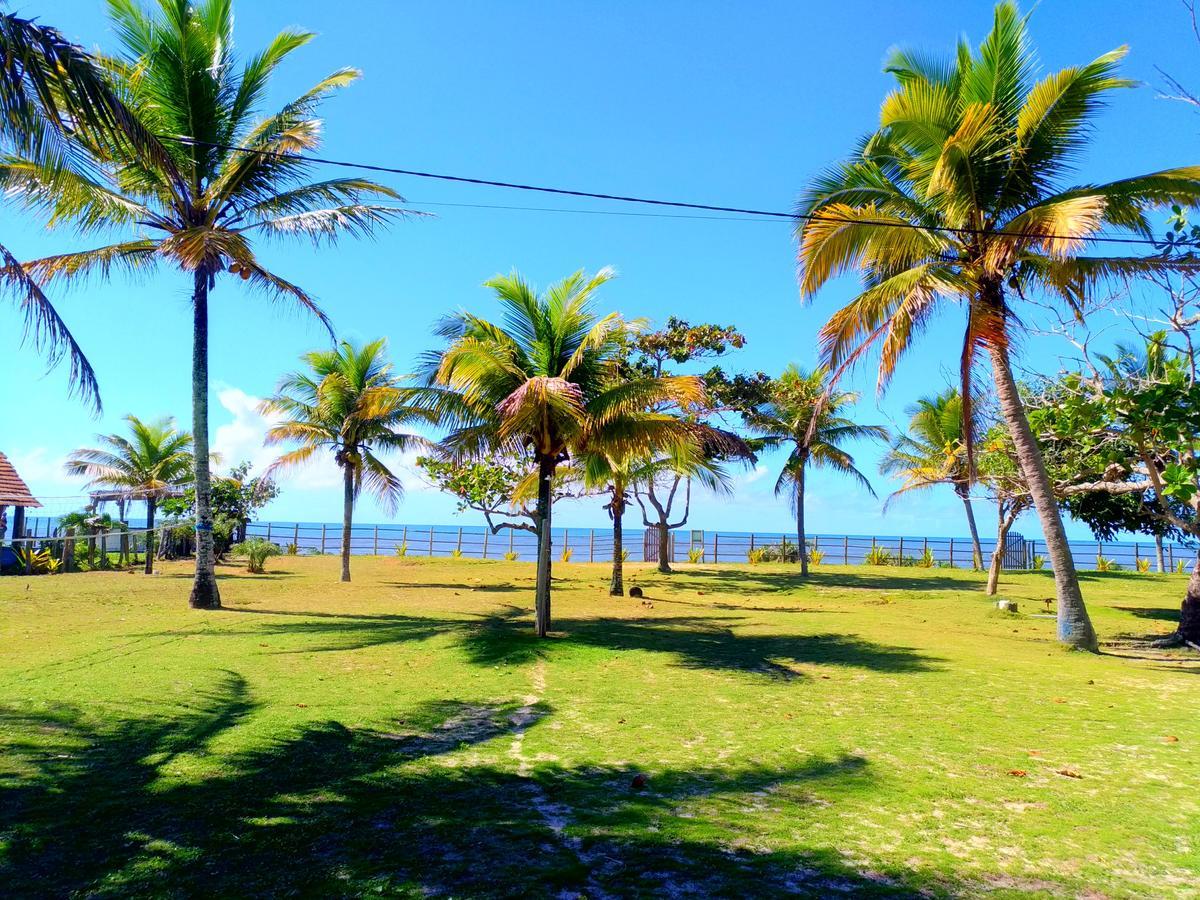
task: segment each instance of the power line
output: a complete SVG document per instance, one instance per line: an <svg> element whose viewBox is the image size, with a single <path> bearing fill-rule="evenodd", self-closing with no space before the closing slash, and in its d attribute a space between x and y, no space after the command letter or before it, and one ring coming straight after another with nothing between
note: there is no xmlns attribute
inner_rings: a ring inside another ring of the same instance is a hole
<svg viewBox="0 0 1200 900"><path fill-rule="evenodd" d="M631 217L646 217L691 220L754 222L776 224L779 220L772 218L757 218L740 215L697 215L607 210L578 209L557 207L534 207L503 205L405 200L406 205L416 207L446 207L509 211Z"/></svg>
<svg viewBox="0 0 1200 900"><path fill-rule="evenodd" d="M582 198L751 216L780 220L843 223L962 235L1000 236L1031 238L1026 233L998 230L921 225L914 223L882 220L852 219L820 214L809 214L666 200L518 183L341 160L205 141L185 136L177 136L172 139L184 144L308 163L467 184ZM1040 240L1077 240L1098 243L1137 244L1161 247L1161 242L1149 238L1047 234L1036 236Z"/></svg>

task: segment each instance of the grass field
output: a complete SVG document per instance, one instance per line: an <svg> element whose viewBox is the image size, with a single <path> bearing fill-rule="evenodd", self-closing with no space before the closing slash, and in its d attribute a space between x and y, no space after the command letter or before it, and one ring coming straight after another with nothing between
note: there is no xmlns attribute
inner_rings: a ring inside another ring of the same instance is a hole
<svg viewBox="0 0 1200 900"><path fill-rule="evenodd" d="M187 566L171 564L161 576L97 573L0 581L0 886L4 896L565 895L890 895L1200 896L1200 660L1119 641L1098 656L1059 650L1041 600L1053 591L1049 575L1006 576L1001 595L1020 601L1019 615L997 613L980 591L981 576L955 570L822 568L803 586L786 566L687 566L669 579L632 566L653 605L606 597L604 566L557 565L554 637L540 642L531 636L533 567L522 563L356 558L354 584L337 584L337 559L280 557L264 577L223 569L224 611L199 613L186 608ZM1179 576L1085 573L1085 593L1103 640L1171 630L1185 579Z"/></svg>

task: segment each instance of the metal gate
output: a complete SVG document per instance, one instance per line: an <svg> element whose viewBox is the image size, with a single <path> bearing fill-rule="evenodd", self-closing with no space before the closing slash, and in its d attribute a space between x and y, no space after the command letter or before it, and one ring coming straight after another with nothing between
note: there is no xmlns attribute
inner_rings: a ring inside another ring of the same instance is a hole
<svg viewBox="0 0 1200 900"><path fill-rule="evenodd" d="M1028 554L1028 545L1023 536L1018 533L1010 532L1006 537L1002 561L1002 568L1006 570L1024 570L1030 568Z"/></svg>

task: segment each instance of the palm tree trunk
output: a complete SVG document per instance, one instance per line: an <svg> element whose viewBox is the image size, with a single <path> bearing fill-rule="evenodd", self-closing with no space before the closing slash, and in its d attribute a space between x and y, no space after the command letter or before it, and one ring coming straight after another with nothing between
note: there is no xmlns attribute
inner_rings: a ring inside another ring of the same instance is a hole
<svg viewBox="0 0 1200 900"><path fill-rule="evenodd" d="M156 507L156 500L152 497L146 497L146 553L144 573L148 575L153 574L154 550L154 530Z"/></svg>
<svg viewBox="0 0 1200 900"><path fill-rule="evenodd" d="M218 609L221 604L215 573L215 560L211 495L211 484L208 418L208 274L203 265L194 272L193 313L193 355L192 380L196 555L194 581L189 600L191 607L201 609Z"/></svg>
<svg viewBox="0 0 1200 900"><path fill-rule="evenodd" d="M667 517L661 517L657 535L659 550L657 572L664 574L673 574L670 564L671 547L670 542L670 530Z"/></svg>
<svg viewBox="0 0 1200 900"><path fill-rule="evenodd" d="M610 596L624 596L623 577L623 518L625 502L623 492L620 485L614 485L614 494L612 503L610 507L613 523L613 547L612 574L610 588Z"/></svg>
<svg viewBox="0 0 1200 900"><path fill-rule="evenodd" d="M963 503L967 520L968 527L973 549L973 567L977 570L982 569L983 552L972 505L969 494L969 489L964 489L956 485L955 489Z"/></svg>
<svg viewBox="0 0 1200 900"><path fill-rule="evenodd" d="M1056 583L1058 640L1075 648L1094 651L1098 649L1097 639L1081 593L1078 577L1043 458L1027 420L1006 348L992 345L989 350L999 403L1015 446L1015 451L1038 515Z"/></svg>
<svg viewBox="0 0 1200 900"><path fill-rule="evenodd" d="M348 464L344 466L343 524L342 530L341 553L341 582L351 582L350 562L354 500L354 474L353 467Z"/></svg>
<svg viewBox="0 0 1200 900"><path fill-rule="evenodd" d="M997 593L1007 536L1015 520L1015 516L1006 516L1002 509L999 518L996 543L990 563L986 589L987 596L993 596Z"/></svg>
<svg viewBox="0 0 1200 900"><path fill-rule="evenodd" d="M799 560L801 577L807 577L809 573L809 564L806 539L805 515L805 466L802 462L798 469L796 477L796 516Z"/></svg>
<svg viewBox="0 0 1200 900"><path fill-rule="evenodd" d="M1156 558L1156 566L1157 572L1161 573L1165 572L1165 561L1163 539L1162 535L1156 534L1154 538Z"/></svg>
<svg viewBox="0 0 1200 900"><path fill-rule="evenodd" d="M550 628L551 616L551 540L552 518L552 484L556 461L550 456L540 456L539 461L539 477L537 501L538 531L538 548L535 605L535 630L538 637L545 637Z"/></svg>

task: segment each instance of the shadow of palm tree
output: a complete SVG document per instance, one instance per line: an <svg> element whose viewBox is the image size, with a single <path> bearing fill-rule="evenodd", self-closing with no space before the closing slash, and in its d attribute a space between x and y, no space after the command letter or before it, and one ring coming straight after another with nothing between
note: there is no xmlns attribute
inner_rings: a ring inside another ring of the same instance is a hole
<svg viewBox="0 0 1200 900"><path fill-rule="evenodd" d="M861 572L838 572L813 570L808 578L775 570L761 571L751 567L724 569L706 567L678 572L660 582L654 581L655 573L647 573L646 580L656 584L682 586L683 581L680 576L701 584L708 590L732 593L773 591L780 592L798 591L808 588L845 588L869 590L948 591L973 591L982 586L982 574L975 579L967 569L962 576L901 574L905 570L889 567L863 567Z"/></svg>
<svg viewBox="0 0 1200 900"><path fill-rule="evenodd" d="M936 660L911 649L880 644L851 635L831 633L812 634L738 633L733 626L746 620L742 617L683 616L670 618L612 619L556 619L554 625L557 634L549 640L539 639L530 631L525 610L513 608L484 618L464 634L462 642L471 660L481 665L519 664L558 653L570 646L602 647L613 650L639 650L673 655L682 667L746 672L786 679L804 677L795 667L804 664L839 665L893 673L929 671Z"/></svg>
<svg viewBox="0 0 1200 900"><path fill-rule="evenodd" d="M198 754L255 708L241 679L230 673L220 687L174 717L134 719L97 727L77 710L51 714L3 713L13 767L0 786L0 876L7 896L373 896L546 896L566 890L585 894L770 896L782 893L909 896L921 886L947 887L945 876L906 870L858 873L832 848L753 852L731 849L720 839L658 832L656 822L714 799L803 803L811 790L871 790L869 763L857 756L812 758L787 767L704 768L660 771L638 792L630 766L540 767L525 775L485 764L436 765L431 758L536 726L537 714L503 705L431 704L405 714L409 734L370 733L331 722L315 725L260 748L229 754L202 778L181 778L175 768L180 753ZM547 816L547 803L562 815Z"/></svg>

